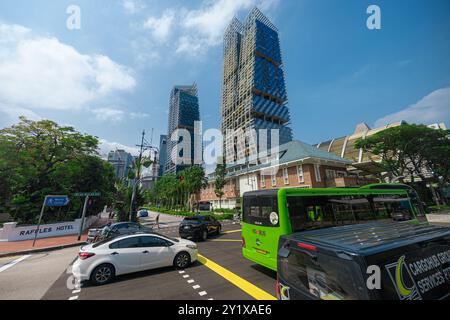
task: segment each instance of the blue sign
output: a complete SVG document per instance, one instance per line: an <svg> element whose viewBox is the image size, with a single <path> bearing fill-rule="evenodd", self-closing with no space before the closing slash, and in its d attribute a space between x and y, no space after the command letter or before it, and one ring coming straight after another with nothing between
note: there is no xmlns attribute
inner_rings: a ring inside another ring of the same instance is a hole
<svg viewBox="0 0 450 320"><path fill-rule="evenodd" d="M45 205L47 207L61 207L66 206L68 205L70 201L68 197L69 196L51 196L46 198Z"/></svg>

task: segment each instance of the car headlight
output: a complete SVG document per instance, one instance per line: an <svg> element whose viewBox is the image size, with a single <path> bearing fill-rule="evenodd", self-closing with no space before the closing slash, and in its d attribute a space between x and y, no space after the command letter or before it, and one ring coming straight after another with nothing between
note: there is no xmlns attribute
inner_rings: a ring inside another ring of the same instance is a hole
<svg viewBox="0 0 450 320"><path fill-rule="evenodd" d="M189 244L187 245L186 246L186 247L193 250L197 250L198 248L196 244Z"/></svg>

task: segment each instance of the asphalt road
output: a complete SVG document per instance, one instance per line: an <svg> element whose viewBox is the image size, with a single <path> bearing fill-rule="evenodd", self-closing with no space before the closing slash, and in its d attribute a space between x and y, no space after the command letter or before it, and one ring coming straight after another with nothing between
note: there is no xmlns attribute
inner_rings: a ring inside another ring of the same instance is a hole
<svg viewBox="0 0 450 320"><path fill-rule="evenodd" d="M63 274L67 280L67 268L74 262L79 248L70 248L68 249L46 253L13 257L0 259L0 300L17 300L21 299L30 300L40 300L45 294Z"/></svg>
<svg viewBox="0 0 450 320"><path fill-rule="evenodd" d="M167 268L118 277L113 283L98 288L85 283L79 288L73 288L72 275L68 271L76 258L77 248L67 249L53 252L48 254L34 255L28 257L0 273L0 299L33 299L56 300L204 300L212 299L217 300L252 300L259 297L275 297L276 273L257 266L241 257L240 225L227 223L223 227L224 233L205 242L198 243L201 260L185 270L176 270L172 268ZM178 227L164 228L161 233L171 236L178 236ZM16 261L18 257L14 257L12 261ZM0 269L3 264L0 260Z"/></svg>

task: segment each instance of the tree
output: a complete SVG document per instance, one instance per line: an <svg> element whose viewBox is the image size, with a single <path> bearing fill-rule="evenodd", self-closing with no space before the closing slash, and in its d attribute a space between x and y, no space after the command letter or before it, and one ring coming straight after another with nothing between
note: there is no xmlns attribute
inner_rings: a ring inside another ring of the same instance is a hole
<svg viewBox="0 0 450 320"><path fill-rule="evenodd" d="M45 196L51 194L66 194L70 196L74 192L97 191L102 193L102 197L94 200L90 211L98 214L98 209L111 202L114 192L113 168L109 164L98 157L97 151L99 140L95 137L77 132L73 127L61 126L50 120L32 121L21 116L19 124L0 130L0 209L9 212L18 223L35 223ZM44 222L51 222L62 217L69 218L78 216L82 205L81 200L71 197L71 202L68 208L48 208L44 217Z"/></svg>
<svg viewBox="0 0 450 320"><path fill-rule="evenodd" d="M423 184L427 181L438 183L442 186L445 183L450 183L450 175L449 171L450 163L450 147L449 130L436 130L423 125L414 125L406 124L401 126L387 129L365 139L361 139L355 144L356 148L360 148L377 156L381 157L381 166L390 176L391 180L397 178L402 182L408 176L413 184L418 176ZM431 173L431 178L426 174Z"/></svg>
<svg viewBox="0 0 450 320"><path fill-rule="evenodd" d="M215 174L215 191L214 189L215 194L219 199L219 206L221 210L221 205L222 199L225 194L223 190L226 184L225 175L226 174L225 165L223 164L218 163L216 167Z"/></svg>
<svg viewBox="0 0 450 320"><path fill-rule="evenodd" d="M189 194L189 200L188 202L189 210L193 210L193 204L195 195L203 189L207 187L207 180L204 169L199 166L193 166L181 171L179 175L182 179L185 185L187 193Z"/></svg>

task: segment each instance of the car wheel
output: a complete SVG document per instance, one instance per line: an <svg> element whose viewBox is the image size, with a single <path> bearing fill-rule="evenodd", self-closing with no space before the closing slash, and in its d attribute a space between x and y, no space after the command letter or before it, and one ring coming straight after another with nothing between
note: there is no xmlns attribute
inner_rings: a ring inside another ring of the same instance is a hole
<svg viewBox="0 0 450 320"><path fill-rule="evenodd" d="M97 286L104 285L111 282L114 279L115 275L115 269L112 265L108 264L102 264L95 268L91 274L90 280L92 284L96 285Z"/></svg>
<svg viewBox="0 0 450 320"><path fill-rule="evenodd" d="M202 233L201 239L202 241L206 241L208 237L208 231L206 230L205 229Z"/></svg>
<svg viewBox="0 0 450 320"><path fill-rule="evenodd" d="M177 254L174 260L174 266L177 268L182 269L187 267L191 262L191 258L189 253L185 252L181 252Z"/></svg>

